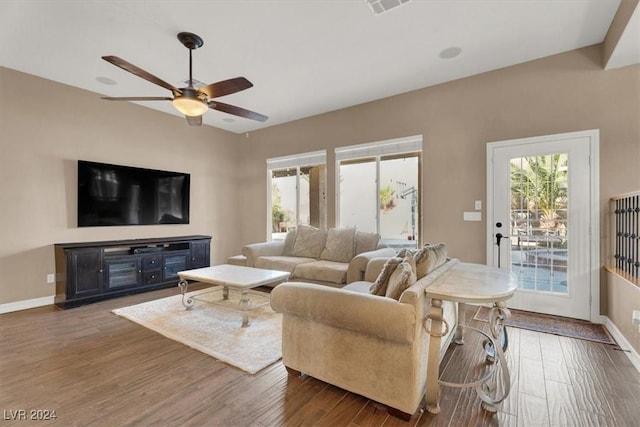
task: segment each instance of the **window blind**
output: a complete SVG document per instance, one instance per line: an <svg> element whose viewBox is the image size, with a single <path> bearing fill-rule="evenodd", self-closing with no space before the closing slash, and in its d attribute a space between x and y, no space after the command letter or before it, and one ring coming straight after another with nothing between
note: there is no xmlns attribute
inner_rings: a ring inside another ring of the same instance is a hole
<svg viewBox="0 0 640 427"><path fill-rule="evenodd" d="M422 152L422 135L417 135L403 138L354 145L337 148L335 150L336 160L339 161L363 158L398 154L418 152Z"/></svg>
<svg viewBox="0 0 640 427"><path fill-rule="evenodd" d="M268 159L266 161L268 170L275 170L299 167L317 165L326 163L326 150L320 150L318 151Z"/></svg>

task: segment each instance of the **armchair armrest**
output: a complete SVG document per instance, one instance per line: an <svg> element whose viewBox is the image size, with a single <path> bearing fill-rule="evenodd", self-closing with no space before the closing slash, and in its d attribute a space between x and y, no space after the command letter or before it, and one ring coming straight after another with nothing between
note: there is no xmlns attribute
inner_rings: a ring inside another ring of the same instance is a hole
<svg viewBox="0 0 640 427"><path fill-rule="evenodd" d="M362 281L365 277L365 272L368 264L371 259L380 257L384 257L388 258L396 255L394 248L381 248L373 251L365 252L356 255L349 263L346 280L347 284L357 281Z"/></svg>
<svg viewBox="0 0 640 427"><path fill-rule="evenodd" d="M401 303L393 299L308 283L294 282L284 282L271 291L271 305L274 310L281 313L307 319L334 327L401 343L413 343L416 327L421 327L420 321L416 321L414 306Z"/></svg>
<svg viewBox="0 0 640 427"><path fill-rule="evenodd" d="M373 283L377 278L382 270L385 264L389 259L389 257L380 257L378 258L372 258L367 264L364 276L364 281Z"/></svg>
<svg viewBox="0 0 640 427"><path fill-rule="evenodd" d="M246 245L242 248L241 252L247 259L247 266L254 267L256 259L261 256L279 256L283 254L285 242L280 240L275 241L265 242Z"/></svg>

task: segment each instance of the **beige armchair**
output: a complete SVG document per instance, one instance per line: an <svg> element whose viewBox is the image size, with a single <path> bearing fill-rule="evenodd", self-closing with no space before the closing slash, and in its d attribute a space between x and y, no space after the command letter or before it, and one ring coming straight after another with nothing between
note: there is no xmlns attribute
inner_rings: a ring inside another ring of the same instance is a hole
<svg viewBox="0 0 640 427"><path fill-rule="evenodd" d="M442 358L452 336L449 332L441 341L440 354L429 355L429 336L422 325L430 307L430 300L425 297L425 289L459 261L453 259L434 270L405 290L398 300L369 294L369 282L355 282L341 289L300 282L282 283L271 292L271 304L274 310L283 314L283 362L290 374L298 375L303 373L386 405L393 415L406 419L417 411L424 395L429 357ZM451 327L455 326L457 306L453 303L444 302L444 318ZM376 259L370 262L365 275L367 279L375 278L384 261Z"/></svg>

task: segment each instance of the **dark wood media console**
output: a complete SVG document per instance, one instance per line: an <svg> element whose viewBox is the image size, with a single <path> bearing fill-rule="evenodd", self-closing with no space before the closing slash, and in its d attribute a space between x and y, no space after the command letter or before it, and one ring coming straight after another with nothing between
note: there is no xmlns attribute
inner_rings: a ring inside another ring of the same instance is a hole
<svg viewBox="0 0 640 427"><path fill-rule="evenodd" d="M199 236L190 236L77 243L55 244L56 280L56 291L55 304L65 309L93 302L127 294L143 292L177 285L178 279L177 272L186 270L210 266L210 248L211 236Z"/></svg>

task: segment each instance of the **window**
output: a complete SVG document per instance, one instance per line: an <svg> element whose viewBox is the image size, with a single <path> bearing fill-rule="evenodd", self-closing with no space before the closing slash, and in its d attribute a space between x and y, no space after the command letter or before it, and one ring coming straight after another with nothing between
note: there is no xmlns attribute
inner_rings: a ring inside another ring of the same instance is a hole
<svg viewBox="0 0 640 427"><path fill-rule="evenodd" d="M360 231L377 232L381 237L382 241L394 248L416 247L419 236L420 157L422 150L422 137L418 136L368 144L363 144L336 149L336 154L338 177L338 218L340 226L356 226Z"/></svg>
<svg viewBox="0 0 640 427"><path fill-rule="evenodd" d="M273 240L283 239L287 231L300 225L309 225L319 228L326 228L326 208L325 197L326 175L326 151L309 153L266 160L269 176L269 232Z"/></svg>

